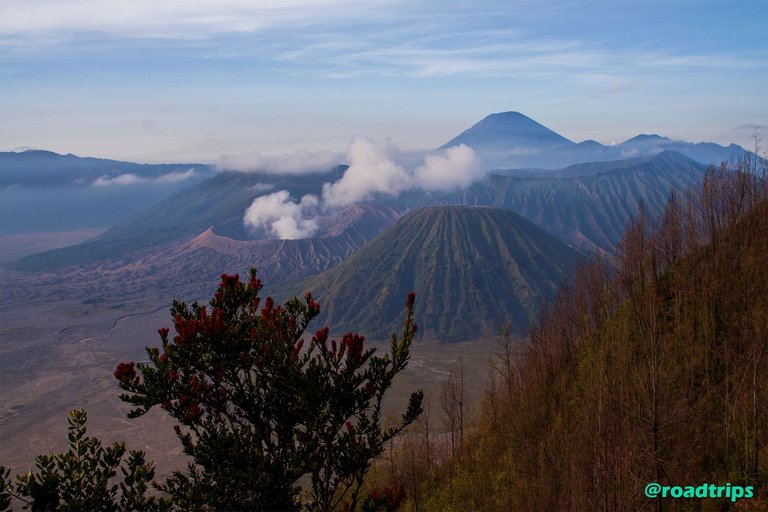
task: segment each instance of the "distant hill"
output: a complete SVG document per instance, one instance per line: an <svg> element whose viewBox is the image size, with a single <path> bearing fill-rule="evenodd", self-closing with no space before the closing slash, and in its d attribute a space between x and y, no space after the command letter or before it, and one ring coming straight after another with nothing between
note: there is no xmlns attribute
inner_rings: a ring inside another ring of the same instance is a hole
<svg viewBox="0 0 768 512"><path fill-rule="evenodd" d="M21 152L0 152L0 235L75 230L86 228L106 228L166 198L175 192L206 180L215 172L211 166L194 163L166 164L141 164L94 158L84 158L69 154L62 155L47 151L34 150Z"/></svg>
<svg viewBox="0 0 768 512"><path fill-rule="evenodd" d="M29 150L21 152L0 152L0 189L14 185L26 187L48 187L74 185L86 187L92 185L94 181L101 177L112 178L122 175L131 174L140 178L153 179L175 173L194 171L203 179L213 174L213 166L197 163L144 164L89 157L81 157L71 154L64 155L42 150Z"/></svg>
<svg viewBox="0 0 768 512"><path fill-rule="evenodd" d="M490 169L558 169L579 163L620 160L641 157L650 157L665 151L674 151L703 164L716 164L747 155L746 150L735 144L726 147L713 143L694 143L673 140L657 135L639 135L620 144L607 146L592 140L576 143L518 112L503 112L490 115L446 143L443 148L463 143L473 148Z"/></svg>
<svg viewBox="0 0 768 512"><path fill-rule="evenodd" d="M451 341L496 335L506 320L516 332L524 330L542 303L552 297L565 277L571 274L582 257L575 251L530 222L510 211L491 208L453 207L422 208L407 214L339 265L307 280L287 282L270 291L282 299L313 290L322 307L320 321L339 332L364 328L365 333L371 338L386 338L401 326L404 300L408 292L415 291L417 298L415 313L421 335L443 341Z"/></svg>

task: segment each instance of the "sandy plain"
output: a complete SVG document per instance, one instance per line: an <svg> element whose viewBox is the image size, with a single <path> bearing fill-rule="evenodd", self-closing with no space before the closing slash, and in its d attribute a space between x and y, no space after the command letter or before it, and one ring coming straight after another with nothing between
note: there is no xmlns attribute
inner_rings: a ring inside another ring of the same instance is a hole
<svg viewBox="0 0 768 512"><path fill-rule="evenodd" d="M159 346L158 328L172 325L169 309L174 298L190 302L211 296L217 283L187 282L176 287L152 287L150 276L139 274L136 279L123 275L115 275L107 269L89 268L87 272L34 274L0 271L0 462L16 473L32 469L36 454L63 451L66 446L66 414L73 409L83 407L88 411L88 433L108 443L124 439L128 448L144 450L155 463L159 476L185 467L187 461L173 432L175 421L158 409L139 419L126 419L129 406L118 399L119 390L111 372L120 361L139 361L145 358L145 346ZM437 405L440 385L461 356L464 361L469 393L477 397L487 381L489 359L497 348L492 339L443 345L432 341L416 341L410 364L391 391L385 412L393 417L403 410L410 391L421 388L431 397L433 418L439 414ZM383 350L387 350L384 342L373 342Z"/></svg>

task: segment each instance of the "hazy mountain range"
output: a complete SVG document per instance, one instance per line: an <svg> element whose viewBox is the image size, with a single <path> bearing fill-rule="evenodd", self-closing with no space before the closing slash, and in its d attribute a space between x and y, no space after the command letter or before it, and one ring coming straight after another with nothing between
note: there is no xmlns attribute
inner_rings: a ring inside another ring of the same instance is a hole
<svg viewBox="0 0 768 512"><path fill-rule="evenodd" d="M77 188L84 194L113 189L122 202L131 202L131 190L149 200L148 189L159 190L160 199L148 207L140 201L129 203L137 210L89 242L28 256L10 265L11 269L34 272L56 270L64 285L110 272L109 282L119 284L121 294L169 288L186 282L192 291L210 288L217 275L257 267L264 282L276 285L274 293L287 295L314 289L325 305L323 320L341 328L357 329L361 325L378 337L397 324L404 294L414 289L421 298L417 311L425 334L445 341L491 334L506 320L519 332L566 276L571 275L581 254L612 253L621 234L641 202L650 214L658 213L672 190L682 191L700 181L707 165L747 154L740 147L680 142L656 136L639 136L614 147L591 142L577 144L517 112L490 115L440 148L447 162L449 148L468 145L487 171L465 184L443 190L439 187L377 189L349 206L326 207L318 203L354 169L356 162L298 176L263 172L233 172L195 164L147 166L40 152L2 153L3 204L8 192L56 189L63 198ZM289 212L283 220L312 223L312 236L302 239L277 240L269 228L245 227L244 215L257 200L273 197L278 190L283 196L275 206ZM91 290L90 301L111 295L110 284ZM84 205L59 211L59 217L83 215ZM303 210L307 197L313 198L310 219ZM386 160L388 167L372 168L372 174L400 164ZM95 211L105 223L114 217ZM100 203L86 202L99 211Z"/></svg>
<svg viewBox="0 0 768 512"><path fill-rule="evenodd" d="M21 152L0 152L0 234L21 233L40 231L58 231L97 227L105 228L154 204L177 191L210 178L214 173L213 166L201 164L141 164L96 158L83 158L71 154L63 155L47 151L29 150Z"/></svg>
<svg viewBox="0 0 768 512"><path fill-rule="evenodd" d="M488 167L493 169L524 168L556 169L579 163L618 160L636 157L652 156L665 151L675 151L703 164L718 163L743 156L748 152L735 144L724 147L714 143L694 143L673 140L654 134L642 134L616 145L606 146L593 140L576 143L568 139L518 112L504 112L489 115L445 144L443 148L466 143L481 156Z"/></svg>

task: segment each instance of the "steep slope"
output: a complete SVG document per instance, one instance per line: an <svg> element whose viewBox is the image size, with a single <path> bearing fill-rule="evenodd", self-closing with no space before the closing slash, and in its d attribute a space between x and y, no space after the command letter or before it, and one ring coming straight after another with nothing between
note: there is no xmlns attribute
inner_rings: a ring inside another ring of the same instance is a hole
<svg viewBox="0 0 768 512"><path fill-rule="evenodd" d="M560 510L768 510L768 380L764 377L768 359L768 189L754 176L712 173L706 202L680 205L681 211L696 211L692 220L672 214L656 229L638 225L627 233L623 263L613 277L595 261L550 308L531 338L520 346L513 364L502 370L498 394L484 401L476 435L418 493L410 490L409 495L428 496L414 508L425 510L545 511ZM649 499L637 490L648 482L658 482L661 486L692 485L686 482L733 482L734 487L752 487L755 496L740 500L721 493L694 500ZM700 229L707 221L721 229ZM691 237L684 244L679 234Z"/></svg>
<svg viewBox="0 0 768 512"><path fill-rule="evenodd" d="M671 190L683 191L701 181L707 167L676 153L666 152L649 159L578 166L558 172L523 177L494 175L486 182L477 184L465 191L455 193L441 199L444 203L494 206L511 210L532 221L560 239L586 253L606 251L612 253L630 218L635 215L641 202L650 214L660 213Z"/></svg>
<svg viewBox="0 0 768 512"><path fill-rule="evenodd" d="M399 327L402 320L403 300L409 291L417 293L416 315L421 335L443 341L473 339L496 334L506 319L516 331L524 330L542 302L552 297L562 280L573 271L582 256L528 221L510 211L488 208L456 207L436 207L417 210L406 215L338 266L307 280L286 283L270 291L277 297L286 298L309 290L317 293L317 298L323 307L320 320L335 331L362 330L372 338L385 338Z"/></svg>

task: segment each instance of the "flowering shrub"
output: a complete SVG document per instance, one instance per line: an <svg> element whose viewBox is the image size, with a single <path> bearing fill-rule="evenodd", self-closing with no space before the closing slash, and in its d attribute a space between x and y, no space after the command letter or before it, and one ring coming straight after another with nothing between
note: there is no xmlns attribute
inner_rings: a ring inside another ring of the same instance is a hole
<svg viewBox="0 0 768 512"><path fill-rule="evenodd" d="M336 510L346 503L352 511L361 504L360 489L372 459L382 452L384 444L417 418L421 411L422 392L413 393L399 424L387 429L381 427L381 402L395 375L406 367L416 327L412 318L414 294L407 295L405 322L400 336L393 334L389 353L379 357L373 348L365 348L363 336L350 333L329 342L329 328L323 327L306 341L304 330L321 309L310 293L280 306L268 297L262 305L259 290L263 287L252 269L247 283L235 275L222 275L221 285L207 306L174 302L172 312L175 334L171 337L169 329L160 329L161 348L148 348L148 363L120 363L114 374L124 392L120 398L136 407L128 415L136 418L158 405L178 421L175 431L192 462L186 472L177 471L161 486L183 510ZM299 480L306 476L312 487L300 498Z"/></svg>

